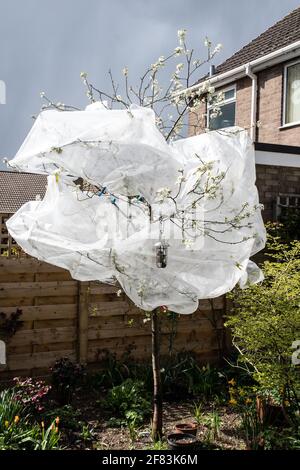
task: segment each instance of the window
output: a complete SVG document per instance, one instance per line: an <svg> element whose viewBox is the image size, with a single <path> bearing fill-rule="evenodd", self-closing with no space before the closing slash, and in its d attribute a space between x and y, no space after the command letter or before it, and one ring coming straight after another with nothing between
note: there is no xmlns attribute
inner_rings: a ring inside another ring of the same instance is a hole
<svg viewBox="0 0 300 470"><path fill-rule="evenodd" d="M275 220L283 224L284 235L286 239L293 240L300 240L300 195L296 194L279 194L276 203L276 207Z"/></svg>
<svg viewBox="0 0 300 470"><path fill-rule="evenodd" d="M284 107L284 124L300 123L300 62L298 62L285 67L285 84Z"/></svg>
<svg viewBox="0 0 300 470"><path fill-rule="evenodd" d="M215 94L210 101L207 106L207 124L209 129L212 130L220 129L233 126L235 125L236 98L236 91L235 87L232 87ZM216 113L216 108L220 110ZM221 94L221 102L220 99L220 92Z"/></svg>

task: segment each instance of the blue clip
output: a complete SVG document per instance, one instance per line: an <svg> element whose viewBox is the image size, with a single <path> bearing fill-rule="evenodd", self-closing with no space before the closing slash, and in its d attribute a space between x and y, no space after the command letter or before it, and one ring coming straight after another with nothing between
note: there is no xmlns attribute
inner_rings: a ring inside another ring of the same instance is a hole
<svg viewBox="0 0 300 470"><path fill-rule="evenodd" d="M115 197L111 197L110 200L112 204L116 205L116 198Z"/></svg>
<svg viewBox="0 0 300 470"><path fill-rule="evenodd" d="M102 187L104 188L96 194L100 197L104 194L105 194L106 190L106 187Z"/></svg>

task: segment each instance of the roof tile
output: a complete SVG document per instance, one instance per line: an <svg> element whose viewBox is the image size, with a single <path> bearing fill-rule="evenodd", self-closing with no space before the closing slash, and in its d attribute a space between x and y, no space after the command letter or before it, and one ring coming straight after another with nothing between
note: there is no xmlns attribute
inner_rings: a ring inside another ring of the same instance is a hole
<svg viewBox="0 0 300 470"><path fill-rule="evenodd" d="M47 178L45 175L18 172L8 171L0 171L0 213L15 213L22 205L31 200L35 200L37 195L39 195L43 198L46 190Z"/></svg>

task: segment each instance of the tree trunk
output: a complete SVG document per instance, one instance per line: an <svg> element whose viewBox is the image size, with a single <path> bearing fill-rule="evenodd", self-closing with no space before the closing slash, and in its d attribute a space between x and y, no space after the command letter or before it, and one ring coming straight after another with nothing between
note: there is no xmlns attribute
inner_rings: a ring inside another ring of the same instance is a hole
<svg viewBox="0 0 300 470"><path fill-rule="evenodd" d="M153 381L153 409L152 432L152 437L155 443L156 442L162 439L162 391L161 380L160 357L160 330L159 309L155 309L151 315L152 337L152 359Z"/></svg>

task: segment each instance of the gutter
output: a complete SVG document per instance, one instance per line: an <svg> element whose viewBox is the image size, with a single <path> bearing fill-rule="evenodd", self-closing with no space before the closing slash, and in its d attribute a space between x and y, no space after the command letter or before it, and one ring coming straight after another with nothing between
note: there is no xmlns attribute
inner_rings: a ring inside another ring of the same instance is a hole
<svg viewBox="0 0 300 470"><path fill-rule="evenodd" d="M252 72L250 64L245 65L245 73L252 81L251 102L251 111L250 132L250 136L252 141L255 142L256 140L256 132L257 126L256 122L257 108L257 75Z"/></svg>
<svg viewBox="0 0 300 470"><path fill-rule="evenodd" d="M254 73L264 69L268 66L269 67L288 60L292 59L300 53L300 40L271 53L242 65L231 70L209 78L186 89L173 94L173 96L179 96L187 92L193 92L206 85L211 85L222 86L230 83L240 78L247 76L246 70L247 66Z"/></svg>

